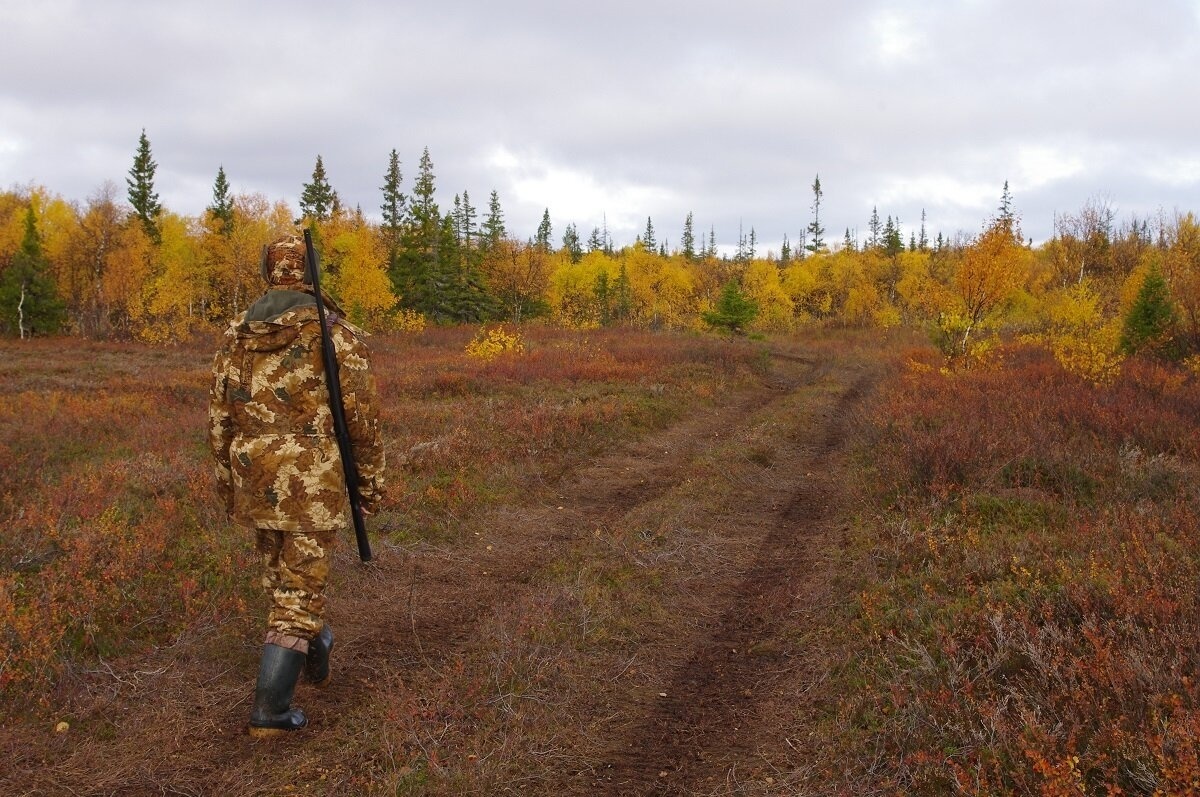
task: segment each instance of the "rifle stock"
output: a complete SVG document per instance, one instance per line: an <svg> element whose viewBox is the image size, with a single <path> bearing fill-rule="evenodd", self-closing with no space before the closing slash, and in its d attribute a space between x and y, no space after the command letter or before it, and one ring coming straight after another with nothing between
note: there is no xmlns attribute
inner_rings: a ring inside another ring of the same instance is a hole
<svg viewBox="0 0 1200 797"><path fill-rule="evenodd" d="M371 561L372 555L362 510L358 472L344 409L337 358L330 328L327 324L324 304L320 286L319 264L316 258L310 229L306 228L303 234L317 307L321 333L323 362L329 394L336 440L341 458L360 561Z"/></svg>

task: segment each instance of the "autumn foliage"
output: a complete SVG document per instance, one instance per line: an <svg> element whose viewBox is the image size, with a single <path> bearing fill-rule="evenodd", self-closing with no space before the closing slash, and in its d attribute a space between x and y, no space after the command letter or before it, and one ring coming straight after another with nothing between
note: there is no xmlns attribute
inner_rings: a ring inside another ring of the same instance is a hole
<svg viewBox="0 0 1200 797"><path fill-rule="evenodd" d="M314 227L330 293L342 303L353 321L372 331L417 330L425 323L545 320L572 329L620 326L701 330L721 312L722 294L731 284L754 312L743 325L756 334L833 327L910 327L926 330L952 368L984 361L1001 340L1018 337L1047 347L1064 367L1097 383L1112 379L1124 357L1141 346L1166 359L1182 360L1200 353L1200 225L1191 213L1114 225L1111 211L1090 207L1057 217L1054 237L1037 247L1025 240L1008 203L974 235L913 239L905 247L896 224L861 244L852 240L796 258L740 244L736 253L719 255L714 245L674 252L638 241L618 249L595 233L585 252L576 233L558 248L549 240L548 217L535 242L505 231L498 217L478 226L466 196L449 215L438 215L430 170L420 176L420 196L398 220L380 224L336 204L303 222ZM161 209L151 234L109 184L81 205L38 188L0 193L0 332L21 333L17 304L22 296L41 303L64 331L88 338L171 342L214 331L261 293L258 261L262 243L296 226L295 210L258 194L231 195L222 211L187 218ZM36 274L28 266L30 218L38 251Z"/></svg>

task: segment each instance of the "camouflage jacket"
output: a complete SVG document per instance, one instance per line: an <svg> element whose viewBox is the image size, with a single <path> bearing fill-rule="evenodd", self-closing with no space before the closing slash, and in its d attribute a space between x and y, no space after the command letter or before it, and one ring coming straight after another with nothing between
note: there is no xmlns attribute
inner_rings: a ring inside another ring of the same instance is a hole
<svg viewBox="0 0 1200 797"><path fill-rule="evenodd" d="M343 529L349 524L349 504L324 375L318 316L314 297L297 289L271 289L247 311L233 320L214 359L210 405L210 446L215 458L218 483L232 519L242 526L287 531L310 531ZM332 337L338 358L346 419L357 462L363 509L372 512L381 498L384 485L384 459L378 415L377 389L363 332L342 319L332 322Z"/></svg>

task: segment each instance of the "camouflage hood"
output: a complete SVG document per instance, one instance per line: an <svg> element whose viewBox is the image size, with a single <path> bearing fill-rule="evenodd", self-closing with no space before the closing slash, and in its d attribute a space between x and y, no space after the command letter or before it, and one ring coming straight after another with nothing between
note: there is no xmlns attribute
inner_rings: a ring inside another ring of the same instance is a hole
<svg viewBox="0 0 1200 797"><path fill-rule="evenodd" d="M241 316L233 320L237 336L247 350L258 352L275 351L291 344L299 334L303 323L318 320L315 296L299 290L275 289L267 292Z"/></svg>
<svg viewBox="0 0 1200 797"><path fill-rule="evenodd" d="M247 350L258 352L275 351L291 344L300 332L301 325L310 321L319 321L315 297L304 288L271 289L252 305L247 311L232 322L238 336ZM341 324L362 338L366 333L345 321L341 307L325 296L328 325Z"/></svg>

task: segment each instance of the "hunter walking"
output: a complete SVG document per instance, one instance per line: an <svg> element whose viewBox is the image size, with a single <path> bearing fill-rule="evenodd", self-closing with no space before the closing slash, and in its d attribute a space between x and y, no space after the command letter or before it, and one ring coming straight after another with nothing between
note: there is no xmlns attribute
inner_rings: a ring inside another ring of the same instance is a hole
<svg viewBox="0 0 1200 797"><path fill-rule="evenodd" d="M324 619L325 589L336 534L347 527L351 513L322 358L322 332L313 286L315 266L306 255L305 240L290 234L264 247L261 268L270 289L247 310L232 321L214 361L210 408L210 445L215 456L218 484L232 521L257 532L256 546L263 559L262 583L272 601L249 726L251 736L268 737L303 728L308 721L301 709L290 706L299 675L319 687L329 684L333 633ZM373 512L383 494L384 468L376 387L363 331L346 321L337 305L325 298L327 332L336 353L346 425L358 471L358 491L364 513Z"/></svg>

